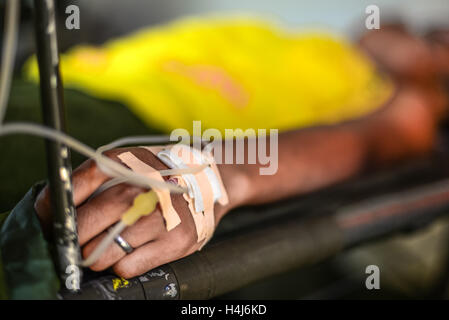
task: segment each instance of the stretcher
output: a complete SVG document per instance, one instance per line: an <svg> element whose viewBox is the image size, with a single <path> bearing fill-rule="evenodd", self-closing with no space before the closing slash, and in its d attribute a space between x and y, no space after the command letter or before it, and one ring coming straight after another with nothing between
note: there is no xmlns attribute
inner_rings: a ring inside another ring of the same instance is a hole
<svg viewBox="0 0 449 320"><path fill-rule="evenodd" d="M132 279L121 279L111 273L88 273L79 293L62 292L61 297L65 299L211 299L274 276L320 263L356 246L401 233L420 230L449 213L449 151L440 151L427 158L385 171L372 173L309 195L271 204L267 206L241 208L227 215L221 222L212 241L202 250L180 260L164 265Z"/></svg>

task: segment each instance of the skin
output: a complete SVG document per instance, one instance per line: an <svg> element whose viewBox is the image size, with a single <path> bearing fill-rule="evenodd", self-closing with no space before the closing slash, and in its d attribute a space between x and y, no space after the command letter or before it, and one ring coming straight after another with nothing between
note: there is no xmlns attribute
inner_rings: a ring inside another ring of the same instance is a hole
<svg viewBox="0 0 449 320"><path fill-rule="evenodd" d="M267 176L259 175L260 164L248 165L218 165L231 202L225 207L215 204L216 225L231 208L243 205L260 204L299 194L306 193L343 180L370 168L387 166L407 158L422 155L432 150L438 122L445 113L447 98L441 86L439 70L445 70L435 63L433 45L409 34L402 27L392 26L381 31L365 34L359 44L378 64L381 69L388 71L397 84L396 92L388 103L370 116L340 125L314 128L282 133L279 137L279 169L275 175ZM172 193L172 202L183 222L170 232L166 231L164 221L159 207L150 215L142 218L134 225L126 229L121 235L136 250L127 255L114 243L90 269L98 271L111 267L116 274L125 278L134 277L148 270L195 252L201 244L197 243L195 225L182 195ZM146 190L125 184L118 185L88 200L94 191L110 178L97 169L94 161L88 160L73 172L74 200L77 209L79 239L84 258L88 256L104 237L108 228L118 221L122 213L130 207L135 196ZM46 187L37 198L35 207L45 233L50 237L51 214L48 189ZM105 155L119 162L117 155L129 150L138 158L156 169L166 169L164 165L147 150L135 147L111 150ZM386 45L395 47L388 51L382 50Z"/></svg>

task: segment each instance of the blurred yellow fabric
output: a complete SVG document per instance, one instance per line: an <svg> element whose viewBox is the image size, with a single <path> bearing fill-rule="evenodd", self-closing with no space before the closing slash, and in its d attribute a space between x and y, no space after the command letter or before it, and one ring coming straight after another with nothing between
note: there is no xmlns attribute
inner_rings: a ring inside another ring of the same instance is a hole
<svg viewBox="0 0 449 320"><path fill-rule="evenodd" d="M88 46L75 47L61 57L61 70L65 86L78 88L96 97L121 101L149 125L168 132L176 128L184 128L192 132L192 120L202 120L202 128L217 128L223 132L225 128L276 128L281 130L334 123L368 114L383 104L392 93L392 84L376 72L374 65L354 47L342 39L324 33L291 31L263 19L253 18L210 18L189 18L158 27L153 27L107 43L100 47ZM34 57L25 64L26 75L37 80L37 66Z"/></svg>

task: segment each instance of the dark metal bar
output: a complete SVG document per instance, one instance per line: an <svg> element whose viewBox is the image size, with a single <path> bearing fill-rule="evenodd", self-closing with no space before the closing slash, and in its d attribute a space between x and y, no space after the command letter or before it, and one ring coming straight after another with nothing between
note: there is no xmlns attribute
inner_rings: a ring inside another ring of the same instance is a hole
<svg viewBox="0 0 449 320"><path fill-rule="evenodd" d="M349 247L387 235L399 230L409 229L410 230L422 228L439 216L448 213L449 207L449 178L438 182L436 182L404 191L391 193L386 195L366 199L355 204L344 207L335 214L335 218L339 229L343 230L345 247Z"/></svg>
<svg viewBox="0 0 449 320"><path fill-rule="evenodd" d="M83 285L80 295L62 294L67 299L209 299L245 286L259 280L304 266L316 263L333 256L344 249L400 231L421 228L428 223L449 212L449 180L429 184L409 190L370 198L357 204L346 206L334 213L324 217L306 219L295 216L273 223L265 223L262 227L216 243L188 257L150 271L142 276L131 279L123 286L113 286L113 282L120 279L112 275L93 280Z"/></svg>
<svg viewBox="0 0 449 320"><path fill-rule="evenodd" d="M298 219L287 223L277 224L218 243L188 257L154 269L140 276L126 281L113 275L107 275L83 284L80 294L62 293L63 299L104 299L108 300L123 299L165 299L209 299L273 275L282 273L304 265L316 263L342 250L343 236L332 219L321 219L317 221L306 223Z"/></svg>
<svg viewBox="0 0 449 320"><path fill-rule="evenodd" d="M322 218L306 222L299 219L287 221L244 234L211 246L202 252L198 252L186 259L182 259L169 264L177 278L180 299L209 299L248 285L262 279L296 269L303 266L315 264L343 250L343 234L337 227L332 218Z"/></svg>
<svg viewBox="0 0 449 320"><path fill-rule="evenodd" d="M242 287L268 277L316 263L330 257L343 250L396 232L421 228L449 211L449 179L408 190L370 198L362 202L344 207L327 217L303 219L295 218L221 242L189 257L169 264L176 276L180 292L180 299L209 299Z"/></svg>
<svg viewBox="0 0 449 320"><path fill-rule="evenodd" d="M73 203L71 177L71 167L69 150L66 146L60 143L47 140L46 145L50 193L52 209L54 241L56 248L56 264L62 285L73 291L79 288L81 273L76 271L80 260L80 252L77 234L76 214ZM62 84L59 72L59 59L57 42L54 0L34 0L37 55L39 68L42 110L44 124L57 130L64 131L65 127L62 88Z"/></svg>

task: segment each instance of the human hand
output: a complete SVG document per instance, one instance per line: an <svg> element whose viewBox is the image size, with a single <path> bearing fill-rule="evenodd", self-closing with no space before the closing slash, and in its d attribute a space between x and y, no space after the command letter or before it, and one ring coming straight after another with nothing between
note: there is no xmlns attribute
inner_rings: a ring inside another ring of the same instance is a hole
<svg viewBox="0 0 449 320"><path fill-rule="evenodd" d="M95 271L100 271L111 267L117 275L126 278L134 277L163 264L179 259L196 251L200 248L203 242L197 242L197 234L195 225L187 204L181 194L171 194L172 203L182 222L168 233L159 205L151 215L140 218L138 222L124 230L121 235L135 250L128 255L114 242L90 268ZM100 171L93 160L87 160L73 172L73 195L77 213L79 241L84 259L88 257L106 235L108 229L120 220L122 214L131 207L134 199L138 194L147 190L127 184L119 184L91 198L91 196L100 185L107 181L109 177ZM165 165L150 152L142 148L125 148L108 151L105 155L116 161L120 162L117 156L123 152L130 151L143 162L158 170L167 169ZM48 234L50 228L51 216L49 192L47 186L39 195L35 204L35 208L44 230ZM215 219L216 225L227 210L216 204Z"/></svg>

